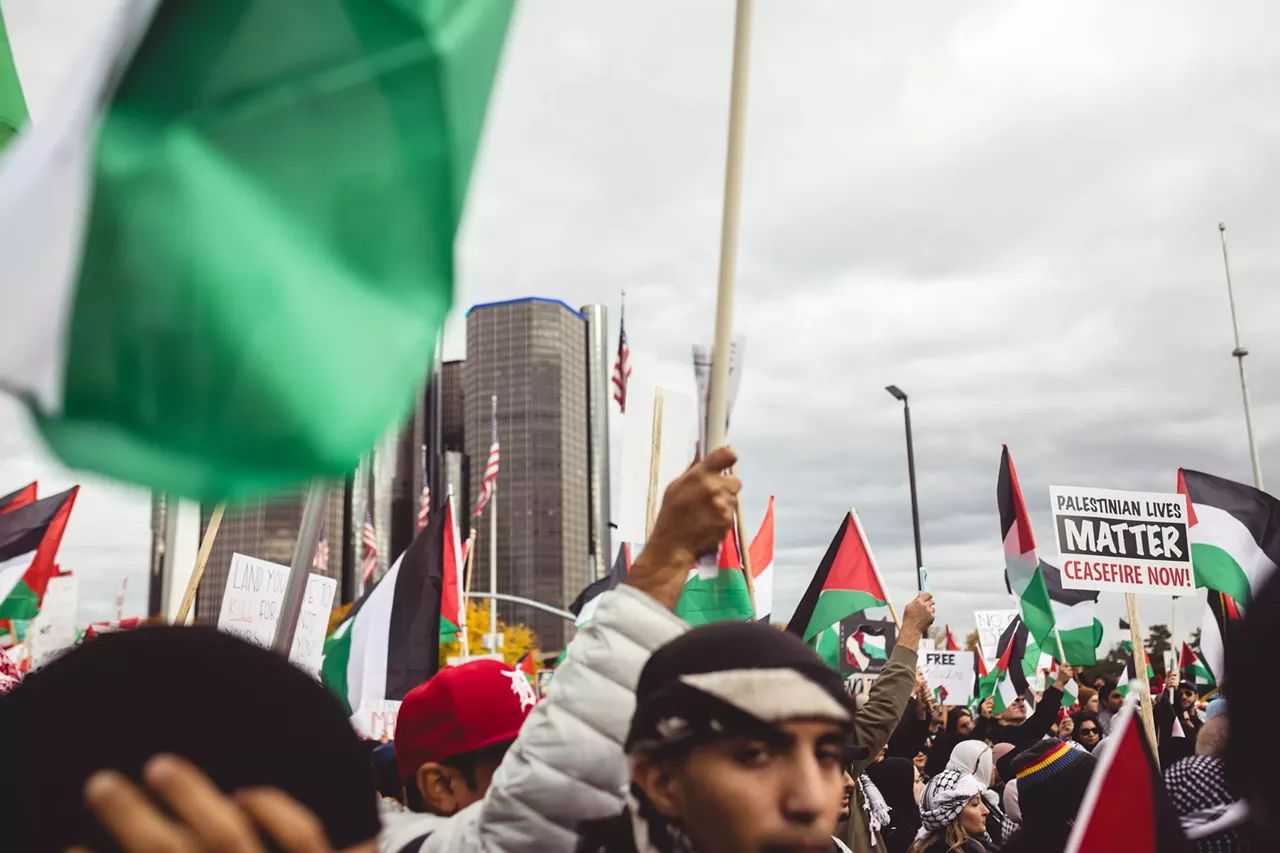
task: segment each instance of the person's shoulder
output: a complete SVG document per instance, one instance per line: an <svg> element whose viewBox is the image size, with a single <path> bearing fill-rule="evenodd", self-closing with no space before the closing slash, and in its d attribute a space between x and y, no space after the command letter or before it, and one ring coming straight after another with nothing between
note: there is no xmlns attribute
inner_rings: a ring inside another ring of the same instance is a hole
<svg viewBox="0 0 1280 853"><path fill-rule="evenodd" d="M381 812L382 830L379 835L379 853L402 853L402 851L417 851L424 841L448 822L450 818L404 810L383 809Z"/></svg>

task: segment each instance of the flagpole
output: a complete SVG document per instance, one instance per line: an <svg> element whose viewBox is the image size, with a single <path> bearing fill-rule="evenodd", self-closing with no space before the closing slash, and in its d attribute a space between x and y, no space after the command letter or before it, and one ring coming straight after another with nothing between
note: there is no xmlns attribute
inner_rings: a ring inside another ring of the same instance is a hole
<svg viewBox="0 0 1280 853"><path fill-rule="evenodd" d="M317 478L311 482L301 518L298 537L272 642L272 650L287 658L290 654L319 540L324 516L328 504L329 486L325 480Z"/></svg>
<svg viewBox="0 0 1280 853"><path fill-rule="evenodd" d="M662 438L662 425L664 402L664 390L660 387L655 387L654 396L651 441L651 454L646 509L646 543L655 524L659 501L658 494Z"/></svg>
<svg viewBox="0 0 1280 853"><path fill-rule="evenodd" d="M1158 747L1153 718L1153 710L1149 683L1146 677L1147 658L1145 648L1143 644L1136 596L1132 593L1125 593L1128 612L1134 658L1135 676L1142 682L1139 696L1145 732L1151 747L1154 759L1159 765Z"/></svg>
<svg viewBox="0 0 1280 853"><path fill-rule="evenodd" d="M707 415L708 446L701 451L708 453L724 444L726 430L729 369L733 319L733 307L739 231L743 141L746 116L751 27L754 0L737 0L729 120L728 142L714 340Z"/></svg>
<svg viewBox="0 0 1280 853"><path fill-rule="evenodd" d="M496 511L498 484L496 476L492 482L488 510L490 515L489 546L489 593L497 593L497 530ZM497 626L497 599L490 599L489 620L490 645L488 649L490 653L498 653L499 644ZM496 425L496 413L497 399L496 394L491 396L491 415L492 423Z"/></svg>
<svg viewBox="0 0 1280 853"><path fill-rule="evenodd" d="M190 577L173 624L178 625L185 625L214 543L215 538L226 508L226 502L220 502L213 509L200 546L195 566Z"/></svg>
<svg viewBox="0 0 1280 853"><path fill-rule="evenodd" d="M1241 345L1229 265L1227 245L1225 234L1226 226L1221 221L1218 225L1222 250L1235 347L1231 355L1237 359L1250 456L1251 460L1254 486L1260 490L1264 490L1262 472L1252 424L1250 398L1244 364L1244 359L1248 354L1248 349Z"/></svg>
<svg viewBox="0 0 1280 853"><path fill-rule="evenodd" d="M856 508L850 507L850 513L862 544L867 554L873 571L886 597L886 603L896 627L900 632L901 624L891 600L889 590L882 577L873 551L864 533Z"/></svg>

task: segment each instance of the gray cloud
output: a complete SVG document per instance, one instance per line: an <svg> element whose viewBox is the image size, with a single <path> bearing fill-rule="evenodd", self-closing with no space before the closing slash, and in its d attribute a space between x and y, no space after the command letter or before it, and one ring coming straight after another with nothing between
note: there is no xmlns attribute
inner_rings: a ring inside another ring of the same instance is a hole
<svg viewBox="0 0 1280 853"><path fill-rule="evenodd" d="M1042 545L1048 547L1047 485L1053 483L1168 491L1180 464L1248 481L1249 471L1215 224L1227 220L1264 463L1276 459L1280 361L1266 334L1280 298L1266 283L1280 275L1280 254L1270 246L1280 215L1269 197L1280 173L1275 157L1280 60L1270 35L1280 29L1280 7L1262 0L1235 0L1210 7L1189 2L1077 3L1063 9L992 2L878 5L760 0L754 41L736 327L748 337L746 372L731 436L742 457L748 525L757 524L768 494L777 494L779 612L792 609L847 506L856 505L900 607L915 582L900 408L881 388L892 381L912 394L925 550L945 622L970 626L973 608L1005 606L994 492L1000 444L1011 446ZM459 305L529 294L612 304L624 288L636 378L690 389L689 346L711 339L718 249L733 3L539 1L519 5L460 244ZM2 0L21 71L37 118L91 28L88 0ZM88 502L89 487L72 528L93 531L63 549L85 562L97 541L119 534L132 556L101 547L103 586L114 599L111 559L145 565L145 507L139 495L113 491L109 509ZM13 465L57 472L24 432L4 444L6 483ZM1145 621L1168 621L1168 601L1143 598ZM460 311L449 324L448 350L462 351ZM1197 603L1178 605L1180 629L1199 621ZM1121 600L1104 594L1104 623L1114 626Z"/></svg>

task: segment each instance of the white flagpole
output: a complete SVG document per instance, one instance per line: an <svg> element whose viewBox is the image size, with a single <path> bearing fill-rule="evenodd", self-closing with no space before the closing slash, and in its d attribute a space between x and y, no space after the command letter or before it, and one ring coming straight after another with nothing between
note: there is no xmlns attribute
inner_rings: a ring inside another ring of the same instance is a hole
<svg viewBox="0 0 1280 853"><path fill-rule="evenodd" d="M1250 398L1243 358L1248 355L1248 349L1241 345L1230 272L1224 222L1218 224L1220 236L1233 330L1235 347L1231 355L1237 359L1249 449L1251 459L1254 485L1259 491L1264 489L1261 467L1252 424Z"/></svg>
<svg viewBox="0 0 1280 853"><path fill-rule="evenodd" d="M739 229L743 141L746 117L750 38L754 0L737 0L726 169L714 343L707 415L707 447L702 448L703 455L721 446L725 442L730 354L733 320L733 308Z"/></svg>
<svg viewBox="0 0 1280 853"><path fill-rule="evenodd" d="M496 477L492 482L490 498L487 509L490 515L489 546L489 593L497 593L497 535L496 512L498 484ZM497 598L490 598L489 623L491 646L488 650L492 653L498 653L499 649L497 609ZM496 408L497 398L495 394L491 398L491 413L492 423L496 423Z"/></svg>

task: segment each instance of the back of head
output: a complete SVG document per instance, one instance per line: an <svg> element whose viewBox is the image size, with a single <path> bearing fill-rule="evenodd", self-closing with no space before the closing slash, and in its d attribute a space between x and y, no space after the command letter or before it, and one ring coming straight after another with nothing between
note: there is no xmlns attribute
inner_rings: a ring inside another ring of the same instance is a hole
<svg viewBox="0 0 1280 853"><path fill-rule="evenodd" d="M1163 773L1166 790L1182 824L1185 834L1198 836L1191 843L1192 853L1218 853L1222 851L1239 851L1247 849L1242 827L1248 818L1241 809L1230 809L1238 799L1229 788L1224 764L1220 759L1208 756L1190 756L1170 765Z"/></svg>
<svg viewBox="0 0 1280 853"><path fill-rule="evenodd" d="M1097 691L1090 687L1080 686L1078 689L1078 703L1082 708L1087 705L1092 698L1097 695Z"/></svg>
<svg viewBox="0 0 1280 853"><path fill-rule="evenodd" d="M108 635L75 649L29 677L0 703L0 750L5 768L0 777L0 820L7 850L60 851L78 843L103 853L117 848L83 806L83 788L91 773L112 768L138 782L144 764L158 752L182 756L198 766L224 793L258 785L279 788L318 816L336 850L375 838L379 828L375 790L368 755L350 726L339 702L303 672L274 654L210 629L157 627Z"/></svg>
<svg viewBox="0 0 1280 853"><path fill-rule="evenodd" d="M1226 750L1227 770L1234 786L1249 802L1257 828L1267 847L1280 846L1280 787L1275 780L1275 769L1280 761L1280 746L1273 734L1275 709L1280 706L1280 686L1274 678L1258 675L1268 671L1267 661L1259 659L1259 650L1270 648L1275 625L1280 624L1280 582L1274 574L1249 607L1246 616L1226 638L1226 675L1224 683L1230 686L1230 701L1227 711L1231 733Z"/></svg>
<svg viewBox="0 0 1280 853"><path fill-rule="evenodd" d="M969 740L955 745L946 768L973 775L984 787L990 787L993 780L993 766L994 758L992 748L983 741Z"/></svg>
<svg viewBox="0 0 1280 853"><path fill-rule="evenodd" d="M1205 755L1225 759L1227 754L1229 740L1230 726L1228 718L1224 715L1220 715L1204 723L1196 738L1194 751L1196 755Z"/></svg>
<svg viewBox="0 0 1280 853"><path fill-rule="evenodd" d="M1055 739L1045 739L1015 756L1013 765L1017 782L1018 800L1022 817L1023 835L1048 840L1065 839L1082 802L1090 779L1097 763L1092 755Z"/></svg>

